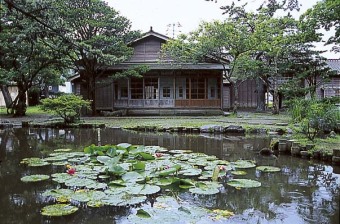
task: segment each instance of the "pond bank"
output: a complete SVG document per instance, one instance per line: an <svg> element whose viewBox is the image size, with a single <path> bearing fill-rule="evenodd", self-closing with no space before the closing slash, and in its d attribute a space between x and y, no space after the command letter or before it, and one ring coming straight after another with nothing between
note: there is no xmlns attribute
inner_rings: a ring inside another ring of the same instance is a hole
<svg viewBox="0 0 340 224"><path fill-rule="evenodd" d="M168 116L146 117L82 117L80 122L76 124L68 126L63 126L62 119L45 114L37 115L29 115L25 117L19 118L6 117L5 119L0 118L0 125L6 125L0 128L13 127L21 127L23 126L37 128L67 128L71 127L82 128L118 128L146 132L188 133L197 134L201 133L246 135L249 134L264 134L276 136L272 145L277 144L277 148L272 150L278 150L279 142L295 142L300 146L293 148L289 146L279 153L287 153L292 155L310 159L318 159L326 161L332 161L339 166L340 157L333 159L333 151L340 148L340 138L338 133L334 138L319 139L314 142L309 141L302 135L298 133L298 127L289 123L289 116L285 114L275 115L268 113L261 113L241 112L236 116L232 115L226 116Z"/></svg>

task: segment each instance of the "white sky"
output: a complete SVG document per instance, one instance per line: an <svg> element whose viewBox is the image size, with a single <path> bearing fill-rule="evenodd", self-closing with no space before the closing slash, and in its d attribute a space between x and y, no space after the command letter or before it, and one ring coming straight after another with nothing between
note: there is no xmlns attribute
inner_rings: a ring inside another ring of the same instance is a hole
<svg viewBox="0 0 340 224"><path fill-rule="evenodd" d="M142 32L146 32L150 30L150 26L152 26L154 31L168 36L173 37L173 25L174 23L175 37L179 32L183 33L187 33L196 29L201 21L223 20L227 17L221 13L223 12L219 7L231 2L231 0L218 0L218 4L214 1L196 0L106 0L108 4L120 12L120 14L128 18L132 23L132 30L141 30ZM318 0L300 0L301 6L302 4L300 13L303 13L307 9L312 7ZM255 10L262 0L248 0L248 10ZM328 52L323 55L328 58L339 58L339 54L335 54L334 52ZM325 47L321 44L317 44L319 49L329 49L329 47ZM167 26L171 23L170 30ZM176 26L180 22L181 27Z"/></svg>

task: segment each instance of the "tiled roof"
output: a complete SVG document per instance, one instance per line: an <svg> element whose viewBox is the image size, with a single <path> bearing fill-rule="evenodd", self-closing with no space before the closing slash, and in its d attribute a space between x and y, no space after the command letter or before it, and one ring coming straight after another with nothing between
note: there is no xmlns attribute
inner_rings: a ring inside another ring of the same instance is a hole
<svg viewBox="0 0 340 224"><path fill-rule="evenodd" d="M335 71L337 71L338 74L340 74L340 59L327 59L326 64L327 62L328 67Z"/></svg>

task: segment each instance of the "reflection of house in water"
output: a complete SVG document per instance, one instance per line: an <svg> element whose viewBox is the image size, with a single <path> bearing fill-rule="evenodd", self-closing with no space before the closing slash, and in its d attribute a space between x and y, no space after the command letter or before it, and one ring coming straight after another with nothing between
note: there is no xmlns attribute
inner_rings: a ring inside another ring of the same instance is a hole
<svg viewBox="0 0 340 224"><path fill-rule="evenodd" d="M269 145L270 141L268 138L255 137L253 138L247 138L240 136L233 136L209 134L193 135L174 133L168 133L138 132L126 131L119 129L112 129L108 128L100 130L101 145L111 144L128 143L138 145L155 145L164 147L170 150L191 150L195 152L201 152L210 155L215 155L221 159L226 159L231 161L239 159L253 159L254 154L251 150L257 151ZM92 144L97 144L98 142L96 129L20 129L16 129L17 131L10 133L5 132L0 134L1 145L5 145L7 149L13 148L13 144L20 144L28 148L33 149L40 147L42 143L45 150L69 147L80 149ZM19 143L13 139L21 139L21 143ZM6 140L3 136L7 133Z"/></svg>

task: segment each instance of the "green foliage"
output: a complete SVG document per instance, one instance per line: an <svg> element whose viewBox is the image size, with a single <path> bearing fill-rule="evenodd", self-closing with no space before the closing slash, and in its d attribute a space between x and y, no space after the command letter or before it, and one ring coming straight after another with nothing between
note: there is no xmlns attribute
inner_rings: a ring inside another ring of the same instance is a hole
<svg viewBox="0 0 340 224"><path fill-rule="evenodd" d="M304 19L312 29L324 28L327 31L334 27L335 31L334 35L331 35L327 41L326 44L333 44L331 43L339 44L340 40L340 22L339 24L340 8L339 1L337 0L322 0L317 2L317 4L313 6L313 8L307 10L307 11L302 17L303 21ZM339 46L334 46L339 49Z"/></svg>
<svg viewBox="0 0 340 224"><path fill-rule="evenodd" d="M89 108L90 102L86 100L85 100L81 98L83 97L72 94L67 94L54 98L48 98L41 100L42 104L41 106L42 110L51 112L54 114L58 115L64 119L64 123L73 123L80 118L80 112L82 108Z"/></svg>
<svg viewBox="0 0 340 224"><path fill-rule="evenodd" d="M325 132L329 132L335 129L337 125L340 121L340 110L329 100L322 100L324 101L314 99L310 100L299 99L295 99L290 101L289 105L291 105L289 109L291 115L294 122L299 122L301 126L303 132L310 140L314 140L316 136Z"/></svg>
<svg viewBox="0 0 340 224"><path fill-rule="evenodd" d="M19 116L25 115L26 111L26 94L32 87L36 87L40 88L41 84L50 82L47 80L59 80L62 72L66 65L66 61L62 52L64 48L62 41L55 37L52 32L36 20L27 17L27 15L23 16L21 12L13 9L7 4L1 3L0 14L1 12L1 25L0 46L1 50L0 69L0 83L4 84L15 83L18 87L18 94L11 104L7 106L12 114ZM14 3L16 7L24 9L31 12L30 16L36 18L45 18L48 14L48 10L42 10L42 6L38 5L31 1L21 1Z"/></svg>

